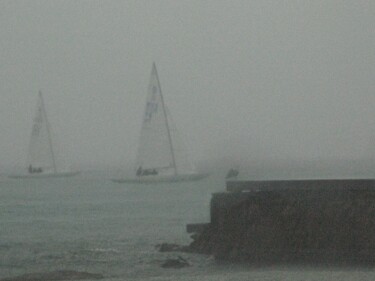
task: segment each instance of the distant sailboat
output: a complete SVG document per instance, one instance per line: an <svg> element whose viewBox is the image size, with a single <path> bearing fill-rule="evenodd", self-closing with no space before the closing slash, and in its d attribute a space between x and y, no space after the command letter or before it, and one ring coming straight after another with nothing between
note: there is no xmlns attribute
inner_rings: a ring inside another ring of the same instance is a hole
<svg viewBox="0 0 375 281"><path fill-rule="evenodd" d="M190 161L182 141L171 119L171 117L165 105L157 72L156 67L154 62L152 68L143 120L140 137L134 178L128 179L115 179L116 182L165 182L200 180L208 175L197 173L195 167Z"/></svg>
<svg viewBox="0 0 375 281"><path fill-rule="evenodd" d="M48 122L43 97L41 91L39 91L35 118L33 119L33 123L29 147L29 152L26 169L25 173L18 175L11 175L10 178L32 178L55 177L64 177L76 175L79 172L65 171L58 171L56 164L52 142L49 123Z"/></svg>

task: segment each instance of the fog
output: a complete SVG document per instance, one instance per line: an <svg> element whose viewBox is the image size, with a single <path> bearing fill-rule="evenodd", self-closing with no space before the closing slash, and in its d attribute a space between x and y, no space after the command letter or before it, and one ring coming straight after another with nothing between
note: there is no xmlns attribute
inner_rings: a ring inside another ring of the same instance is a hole
<svg viewBox="0 0 375 281"><path fill-rule="evenodd" d="M311 167L354 161L369 168L375 167L375 94L375 3L371 1L268 1L260 0L246 1L17 1L0 1L0 128L1 132L0 151L1 167L15 167L25 163L38 91L43 91L47 111L59 157L65 163L81 168L119 168L132 166L135 160L152 62L156 63L165 100L176 124L183 136L193 161L202 167L223 161L229 165L244 163L265 167L270 163L314 163Z"/></svg>

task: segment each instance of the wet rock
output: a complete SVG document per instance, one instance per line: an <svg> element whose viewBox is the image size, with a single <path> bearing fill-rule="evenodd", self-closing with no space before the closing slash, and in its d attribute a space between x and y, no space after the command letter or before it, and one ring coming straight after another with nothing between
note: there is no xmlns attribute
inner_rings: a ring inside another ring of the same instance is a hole
<svg viewBox="0 0 375 281"><path fill-rule="evenodd" d="M189 237L193 240L197 240L199 238L200 234L195 233L193 234Z"/></svg>
<svg viewBox="0 0 375 281"><path fill-rule="evenodd" d="M173 268L177 269L185 267L190 266L189 262L185 259L180 256L179 255L177 259L167 259L161 266L161 267L166 268Z"/></svg>
<svg viewBox="0 0 375 281"><path fill-rule="evenodd" d="M188 246L184 246L176 244L170 243L164 243L156 245L156 248L161 252L186 252L188 250Z"/></svg>
<svg viewBox="0 0 375 281"><path fill-rule="evenodd" d="M105 277L101 274L98 274L86 272L73 271L69 270L63 270L59 271L34 273L31 273L12 277L0 279L0 281L49 281L72 280L84 280L89 279L93 280L94 279L99 280L97 279L102 279Z"/></svg>

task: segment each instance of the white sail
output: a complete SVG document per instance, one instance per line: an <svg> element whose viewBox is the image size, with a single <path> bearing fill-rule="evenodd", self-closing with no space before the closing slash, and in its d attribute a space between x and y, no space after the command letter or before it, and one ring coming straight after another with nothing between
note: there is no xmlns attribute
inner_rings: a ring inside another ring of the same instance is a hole
<svg viewBox="0 0 375 281"><path fill-rule="evenodd" d="M35 116L33 120L29 148L28 159L27 157L26 173L9 175L10 178L38 178L61 177L65 177L77 175L80 172L74 171L58 171L56 165L54 152L52 142L50 128L44 104L42 93L39 91Z"/></svg>
<svg viewBox="0 0 375 281"><path fill-rule="evenodd" d="M56 173L56 166L52 144L49 125L44 105L43 97L41 92L39 92L36 111L33 123L29 147L29 152L27 166L29 173L52 172Z"/></svg>
<svg viewBox="0 0 375 281"><path fill-rule="evenodd" d="M147 176L152 176L148 178L182 178L187 175L191 175L195 173L195 169L188 157L185 147L177 130L165 105L159 80L155 64L155 62L152 67L151 75L147 93L146 106L144 112L137 157L136 166L136 174L138 177Z"/></svg>
<svg viewBox="0 0 375 281"><path fill-rule="evenodd" d="M150 80L148 87L146 103L143 118L137 158L137 170L140 166L144 170L156 170L159 172L175 174L175 165L172 145L169 133L167 118L162 95L155 64L154 64L152 68Z"/></svg>
<svg viewBox="0 0 375 281"><path fill-rule="evenodd" d="M177 129L175 122L173 122L173 118L166 107L167 116L169 121L169 125L171 140L173 145L173 149L175 158L175 162L176 166L177 174L194 174L196 173L196 169L189 156L184 141L185 137L184 139L181 134Z"/></svg>
<svg viewBox="0 0 375 281"><path fill-rule="evenodd" d="M135 177L125 178L121 177L116 179L111 179L115 182L124 183L146 183L186 181L199 180L209 175L197 173L193 164L189 159L186 148L178 131L165 104L155 64L155 62L152 67L150 80L147 91L146 106L144 110L135 170Z"/></svg>

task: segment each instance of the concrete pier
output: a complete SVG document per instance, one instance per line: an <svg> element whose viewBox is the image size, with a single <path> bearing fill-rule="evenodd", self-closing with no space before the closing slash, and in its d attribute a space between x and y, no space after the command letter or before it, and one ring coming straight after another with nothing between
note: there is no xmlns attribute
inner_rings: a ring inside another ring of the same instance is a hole
<svg viewBox="0 0 375 281"><path fill-rule="evenodd" d="M366 265L375 265L375 179L348 179L326 180L315 180L252 181L227 181L227 192L213 194L211 201L211 221L196 236L190 247L192 251L214 255L218 259L256 263L290 263Z"/></svg>

